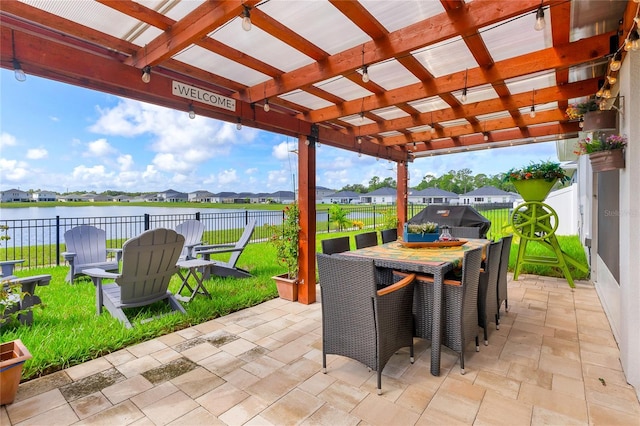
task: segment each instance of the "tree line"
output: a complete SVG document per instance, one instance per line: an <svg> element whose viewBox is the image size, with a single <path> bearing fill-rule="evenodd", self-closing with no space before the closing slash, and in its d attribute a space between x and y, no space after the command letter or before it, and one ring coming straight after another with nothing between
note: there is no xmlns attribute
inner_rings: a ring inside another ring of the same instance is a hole
<svg viewBox="0 0 640 426"><path fill-rule="evenodd" d="M462 194L485 186L492 186L505 191L514 192L515 188L511 182L504 182L504 174L489 175L481 173L473 175L471 169L465 168L460 170L451 170L439 177L432 174L426 174L418 185L412 188L418 190L422 190L428 188L437 188L458 194ZM368 193L380 188L385 187L397 188L397 183L395 179L388 177L383 180L374 175L369 182L368 186L360 184L346 185L340 191L352 191L358 193Z"/></svg>

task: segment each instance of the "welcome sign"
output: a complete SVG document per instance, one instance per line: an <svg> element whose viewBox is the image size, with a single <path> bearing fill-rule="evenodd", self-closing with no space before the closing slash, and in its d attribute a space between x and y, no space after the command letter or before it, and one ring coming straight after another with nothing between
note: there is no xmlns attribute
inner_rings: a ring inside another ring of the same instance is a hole
<svg viewBox="0 0 640 426"><path fill-rule="evenodd" d="M172 93L173 95L200 102L235 112L236 108L236 100L192 86L176 81L172 81Z"/></svg>

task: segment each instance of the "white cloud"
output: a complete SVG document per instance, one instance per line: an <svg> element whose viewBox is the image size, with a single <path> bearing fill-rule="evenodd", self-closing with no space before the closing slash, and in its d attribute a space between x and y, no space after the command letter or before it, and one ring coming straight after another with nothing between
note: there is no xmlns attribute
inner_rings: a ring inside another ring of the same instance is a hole
<svg viewBox="0 0 640 426"><path fill-rule="evenodd" d="M278 160L285 161L291 158L292 161L297 162L297 156L293 152L289 152L296 148L296 143L284 141L277 145L273 147L272 152L272 156Z"/></svg>
<svg viewBox="0 0 640 426"><path fill-rule="evenodd" d="M132 156L128 154L124 155L120 155L117 160L121 172L131 171L134 164L134 162Z"/></svg>
<svg viewBox="0 0 640 426"><path fill-rule="evenodd" d="M232 169L228 169L223 171L219 173L217 179L219 183L219 185L223 186L232 184L233 183L237 183L238 181L236 170Z"/></svg>
<svg viewBox="0 0 640 426"><path fill-rule="evenodd" d="M287 188L293 188L293 174L286 170L273 170L268 172L267 183L267 187L272 190L290 190Z"/></svg>
<svg viewBox="0 0 640 426"><path fill-rule="evenodd" d="M13 182L20 182L30 175L30 169L27 163L25 162L14 160L8 160L0 157L0 182L8 181Z"/></svg>
<svg viewBox="0 0 640 426"><path fill-rule="evenodd" d="M27 151L26 158L33 160L43 159L48 157L48 152L46 149L42 148L36 148L32 149L28 149Z"/></svg>
<svg viewBox="0 0 640 426"><path fill-rule="evenodd" d="M257 168L250 168L245 171L245 174L250 175L251 175L255 174L259 172L259 169Z"/></svg>
<svg viewBox="0 0 640 426"><path fill-rule="evenodd" d="M0 148L10 146L16 146L17 144L16 138L12 135L5 132L0 133Z"/></svg>
<svg viewBox="0 0 640 426"><path fill-rule="evenodd" d="M83 154L84 157L97 157L101 158L117 152L115 148L114 148L108 143L106 139L103 138L87 143L87 150Z"/></svg>
<svg viewBox="0 0 640 426"><path fill-rule="evenodd" d="M182 160L177 156L172 153L161 153L156 155L152 161L154 166L160 171L179 172L187 172L193 169L193 165L186 161Z"/></svg>

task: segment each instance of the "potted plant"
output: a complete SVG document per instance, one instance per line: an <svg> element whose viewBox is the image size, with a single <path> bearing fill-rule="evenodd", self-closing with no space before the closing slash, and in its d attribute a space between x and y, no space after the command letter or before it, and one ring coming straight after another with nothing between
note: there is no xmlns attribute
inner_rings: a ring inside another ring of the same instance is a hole
<svg viewBox="0 0 640 426"><path fill-rule="evenodd" d="M438 224L434 222L425 222L427 223L412 224L406 223L404 224L403 241L408 242L432 242L438 240L439 236L438 228Z"/></svg>
<svg viewBox="0 0 640 426"><path fill-rule="evenodd" d="M285 300L296 301L298 290L297 282L298 266L299 244L299 208L297 204L293 204L284 208L283 221L281 226L275 225L271 227L271 235L269 239L270 243L275 246L277 253L277 260L279 264L287 268L287 273L273 277L277 285L279 296Z"/></svg>
<svg viewBox="0 0 640 426"><path fill-rule="evenodd" d="M32 357L20 339L6 342L0 345L0 405L11 404L15 398L21 378L22 369L24 362ZM6 280L0 284L0 327L11 321L17 321L19 315L28 312L28 309L20 309L20 301L24 296L20 284L13 284Z"/></svg>
<svg viewBox="0 0 640 426"><path fill-rule="evenodd" d="M588 155L594 172L601 172L625 168L624 149L627 143L626 137L618 134L612 134L605 138L603 134L595 131L591 137L587 137L579 141L579 148L577 154L582 155Z"/></svg>
<svg viewBox="0 0 640 426"><path fill-rule="evenodd" d="M526 166L518 168L513 168L506 172L503 181L512 183L525 201L543 201L559 179L562 184L570 179L561 167L559 163L550 161L544 161L535 163L533 162Z"/></svg>
<svg viewBox="0 0 640 426"><path fill-rule="evenodd" d="M587 102L572 104L565 110L566 114L570 120L582 120L584 117L584 115L591 111L595 111L599 110L598 103L593 99L589 99Z"/></svg>

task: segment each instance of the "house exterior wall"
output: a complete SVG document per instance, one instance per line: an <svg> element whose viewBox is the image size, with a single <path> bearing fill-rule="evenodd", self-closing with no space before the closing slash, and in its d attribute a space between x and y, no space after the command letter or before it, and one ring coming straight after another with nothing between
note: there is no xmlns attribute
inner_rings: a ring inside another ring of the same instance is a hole
<svg viewBox="0 0 640 426"><path fill-rule="evenodd" d="M15 189L4 191L1 194L1 202L29 201L29 195L27 192Z"/></svg>
<svg viewBox="0 0 640 426"><path fill-rule="evenodd" d="M640 250L640 199L637 195L640 176L640 124L640 82L637 77L640 73L640 52L628 52L618 75L620 97L623 97L623 113L619 115L619 133L627 136L629 142L625 151L625 168L618 171L619 175L619 206L599 206L618 216L619 222L619 282L598 252L598 238L607 238L607 235L598 235L598 190L605 191L609 188L597 188L598 181L592 173L589 160L585 155L578 159L578 197L582 210L578 211L580 234L583 243L591 241L590 247L585 247L591 254L591 277L620 350L620 359L627 382L633 386L640 398L640 334L638 327L640 323L640 286L638 282L638 261Z"/></svg>

